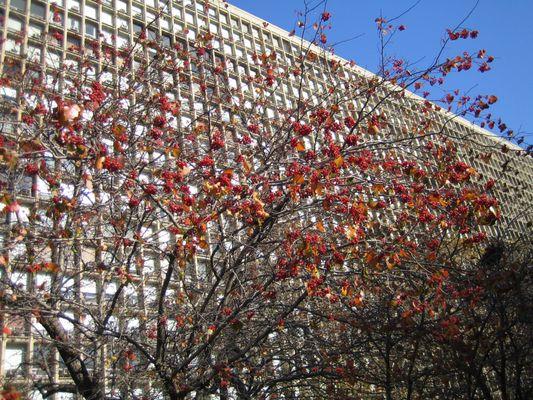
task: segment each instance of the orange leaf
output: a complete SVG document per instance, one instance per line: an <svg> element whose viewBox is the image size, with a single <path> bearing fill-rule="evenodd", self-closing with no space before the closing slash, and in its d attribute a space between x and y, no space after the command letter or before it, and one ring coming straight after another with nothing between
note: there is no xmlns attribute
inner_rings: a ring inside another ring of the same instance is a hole
<svg viewBox="0 0 533 400"><path fill-rule="evenodd" d="M385 190L384 185L380 184L375 184L372 188L374 194L378 195L382 194Z"/></svg>
<svg viewBox="0 0 533 400"><path fill-rule="evenodd" d="M317 54L311 51L308 51L306 56L309 61L313 62L317 60Z"/></svg>
<svg viewBox="0 0 533 400"><path fill-rule="evenodd" d="M466 200L470 201L475 199L479 196L478 195L475 191L471 190L467 190L463 197Z"/></svg>
<svg viewBox="0 0 533 400"><path fill-rule="evenodd" d="M180 148L176 147L175 147L171 149L171 154L172 156L177 158L180 154Z"/></svg>
<svg viewBox="0 0 533 400"><path fill-rule="evenodd" d="M377 125L375 125L373 124L369 126L369 133L373 134L377 134L379 133L379 129Z"/></svg>
<svg viewBox="0 0 533 400"><path fill-rule="evenodd" d="M322 195L324 191L324 186L320 184L316 184L316 185L313 189L315 194L318 195Z"/></svg>
<svg viewBox="0 0 533 400"><path fill-rule="evenodd" d="M82 109L79 105L75 104L73 105L66 105L62 107L59 111L59 117L60 121L62 124L66 124L77 119L81 116Z"/></svg>
<svg viewBox="0 0 533 400"><path fill-rule="evenodd" d="M101 156L96 160L95 167L97 170L101 170L103 167L104 162L106 158L104 157L106 156Z"/></svg>
<svg viewBox="0 0 533 400"><path fill-rule="evenodd" d="M364 261L371 266L375 266L376 265L378 261L378 257L376 253L374 251L370 250L364 254Z"/></svg>
<svg viewBox="0 0 533 400"><path fill-rule="evenodd" d="M322 222L323 221L318 221L316 224L316 226L317 230L318 230L323 233L325 233L325 228Z"/></svg>
<svg viewBox="0 0 533 400"><path fill-rule="evenodd" d="M304 183L305 181L304 175L298 174L293 177L293 183L300 184Z"/></svg>
<svg viewBox="0 0 533 400"><path fill-rule="evenodd" d="M54 273L58 272L60 268L58 267L60 266L55 263L50 262L44 263L43 264L43 268L48 271Z"/></svg>
<svg viewBox="0 0 533 400"><path fill-rule="evenodd" d="M124 126L120 125L114 125L112 128L112 133L116 136L121 136L124 132L125 134L126 129Z"/></svg>
<svg viewBox="0 0 533 400"><path fill-rule="evenodd" d="M182 168L179 173L180 176L183 177L187 176L191 171L191 168L186 166Z"/></svg>
<svg viewBox="0 0 533 400"><path fill-rule="evenodd" d="M299 141L295 148L298 151L305 151L305 145L300 141Z"/></svg>
<svg viewBox="0 0 533 400"><path fill-rule="evenodd" d="M369 200L368 203L368 207L372 209L376 209L377 208L379 203L377 201L373 200Z"/></svg>
<svg viewBox="0 0 533 400"><path fill-rule="evenodd" d="M343 165L344 161L344 160L342 156L338 156L334 161L334 162L337 167L341 167Z"/></svg>
<svg viewBox="0 0 533 400"><path fill-rule="evenodd" d="M85 177L85 185L88 190L92 190L93 188L92 176L89 174L88 173Z"/></svg>
<svg viewBox="0 0 533 400"><path fill-rule="evenodd" d="M406 258L410 255L403 249L400 249L398 253L398 256L401 258Z"/></svg>

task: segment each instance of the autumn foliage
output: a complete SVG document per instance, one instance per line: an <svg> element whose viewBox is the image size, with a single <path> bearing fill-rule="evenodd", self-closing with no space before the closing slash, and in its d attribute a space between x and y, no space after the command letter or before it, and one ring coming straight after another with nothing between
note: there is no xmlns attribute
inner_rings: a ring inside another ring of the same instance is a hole
<svg viewBox="0 0 533 400"><path fill-rule="evenodd" d="M469 69L473 62L481 72L488 71L491 59L484 53L445 59L421 71L409 71L401 60L392 60L381 75L370 76L328 53L326 31L332 15L324 9L312 29L316 46L303 45L291 65L274 51L253 53L253 62L234 79L237 64L214 47L214 35L206 33L189 42L178 36L169 48L142 31L133 45L117 50L100 41L93 44L103 65L90 80L93 58L80 51L77 67L62 65L50 71L27 62L23 71L10 59L1 83L21 93L12 103L5 101L5 128L0 137L2 224L2 305L6 335L30 323L44 348L59 352L62 371L74 384L62 386L42 375L33 384L41 393L77 392L87 399L124 398L140 389L148 399L163 394L172 399L211 394L244 398L363 398L373 391L391 398L431 398L446 384L432 368L448 349L458 383L465 339L482 312L474 306L484 300L485 277L460 270L452 257L482 245L502 216L492 183L461 157L460 146L450 128L454 119L436 104L407 92L442 83L448 73ZM498 99L494 95L472 98L450 93L441 104L484 117L486 109ZM310 95L305 83L318 67L328 78ZM474 39L477 30L448 31L449 40ZM292 101L274 100L286 81L293 86ZM378 20L382 35L407 29ZM484 123L498 124L489 116ZM436 387L430 392L425 381ZM113 78L102 79L111 70Z"/></svg>

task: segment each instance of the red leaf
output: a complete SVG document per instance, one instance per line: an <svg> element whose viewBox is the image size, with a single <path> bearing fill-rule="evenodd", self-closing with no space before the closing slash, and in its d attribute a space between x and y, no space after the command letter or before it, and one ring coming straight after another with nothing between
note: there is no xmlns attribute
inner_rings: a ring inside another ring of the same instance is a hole
<svg viewBox="0 0 533 400"><path fill-rule="evenodd" d="M20 210L20 206L17 201L14 201L5 207L5 212L9 213L13 212L15 213L19 211Z"/></svg>
<svg viewBox="0 0 533 400"><path fill-rule="evenodd" d="M484 72L488 71L492 68L489 67L487 63L483 63L478 69L479 71L483 73Z"/></svg>
<svg viewBox="0 0 533 400"><path fill-rule="evenodd" d="M447 32L449 39L453 41L458 39L459 38L459 34L455 33L448 29Z"/></svg>

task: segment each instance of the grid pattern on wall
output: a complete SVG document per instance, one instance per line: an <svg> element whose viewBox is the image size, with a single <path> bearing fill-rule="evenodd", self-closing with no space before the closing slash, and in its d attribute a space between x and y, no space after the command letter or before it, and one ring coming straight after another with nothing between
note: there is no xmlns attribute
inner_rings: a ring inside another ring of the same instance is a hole
<svg viewBox="0 0 533 400"><path fill-rule="evenodd" d="M242 80L243 76L259 74L253 55L274 53L288 66L294 65L302 52L300 39L288 37L287 33L231 6L227 8L217 2L211 3L207 10L201 1L163 1L129 2L120 0L95 2L85 1L44 2L25 0L5 1L3 39L0 61L13 56L23 56L22 70L26 63L40 63L51 70L66 65L70 74L82 70L84 74L93 75L103 82L111 82L120 72L120 58L108 59L105 51L94 52L94 42L103 48L109 46L119 49L132 44L140 31L145 29L148 37L159 40L162 45L171 46L177 43L187 49L191 47L198 35L208 31L213 34L214 62L225 61L229 89L240 89L246 95L253 96L253 83ZM471 155L499 142L503 145L513 146L460 118L442 113L436 119L458 138L469 136L473 149L466 155L481 173L506 181L510 188L523 187L524 198L530 192L529 183L532 177L527 158L512 160L506 171L502 172L500 167L512 158L496 151L491 161L484 161ZM276 118L278 107L292 106L298 96L318 104L319 96L333 83L344 88L345 82L327 71L327 64L311 65L301 88L299 79L292 75L276 91L271 104L263 110L268 118ZM204 111L203 98L192 79L197 72L191 64L191 80L185 84L172 84L174 77L164 72L157 78L163 83L171 83L172 92L168 96L182 101L184 114L180 122L185 128ZM403 100L391 100L387 110L397 130L419 117L409 109L411 98ZM368 73L345 62L341 65L347 80ZM81 65L80 48L92 57L93 66ZM17 93L4 86L2 95L15 99ZM231 110L223 109L220 117L225 121L231 120ZM510 207L509 195L502 192L503 208ZM54 84L69 87L68 72L61 81ZM251 107L251 101L244 101L244 107ZM522 171L520 179L513 171ZM503 214L513 215L510 208ZM356 99L353 106L361 108Z"/></svg>
<svg viewBox="0 0 533 400"><path fill-rule="evenodd" d="M228 88L242 91L244 108L252 108L254 84L242 77L259 74L254 55L274 53L287 66L295 65L302 52L302 42L287 33L232 6L226 7L223 2L212 1L209 8L200 0L139 1L127 0L59 0L54 3L35 0L1 0L3 22L0 64L6 68L8 59L21 59L19 67L23 73L29 64L41 64L45 70L52 71L62 65L68 67L61 80L50 83L68 88L72 83L68 75L83 73L108 83L120 81L121 59L105 51L106 47L119 49L132 45L140 32L168 47L177 45L188 50L199 37L209 31L213 36L213 63L225 62ZM494 152L491 158L475 157L491 148L511 145L458 117L441 112L435 115L439 127L458 139L469 138L460 148L465 160L472 163L479 172L502 183L498 197L502 204L502 212L515 232L526 232L528 220L523 211L533 208L533 168L529 158L515 158L503 152ZM291 107L299 97L317 104L321 95L333 84L343 88L347 81L369 73L338 58L331 56L342 62L343 78L328 72L328 63L310 65L302 86L300 79L291 75L281 84L263 111L269 119L277 119L279 107ZM52 365L54 378L58 382L68 378L57 353L40 340L38 323L25 323L17 328L9 338L4 334L0 349L0 375L13 376L21 372L19 367L25 361L40 359ZM205 111L204 99L195 86L194 77L198 72L193 63L190 67L188 82L178 81L170 74L160 71L154 84L169 84L168 98L182 101L182 114L175 127L186 129ZM147 258L140 270L132 271L146 277L139 286L125 295L130 306L150 307L164 268L164 260ZM104 297L114 294L117 282L105 282L85 276L75 291L73 282L65 281L60 287L87 302L94 301L103 291ZM393 129L400 132L402 127L421 118L410 107L416 96L403 99L390 99L387 108ZM21 285L38 287L50 281L49 275L13 272L11 279ZM200 255L191 266L190 274L196 281L205 279L205 260ZM217 111L220 121L229 122L233 117L231 108L220 105ZM8 87L2 87L0 95L17 102L21 95ZM149 228L158 234L161 244L173 239L156 224ZM28 204L23 206L21 215L28 214L32 196L28 188ZM40 197L47 197L46 185L37 183ZM80 49L87 55L91 66L81 62ZM75 310L65 310L65 317L75 318ZM135 317L127 321L133 328L140 323ZM66 183L61 189L66 192L72 189ZM361 104L354 100L352 107L360 108ZM64 318L65 329L69 329L68 318ZM42 373L37 371L22 371L28 374ZM375 214L376 218L395 218ZM88 251L86 258L96 257ZM144 55L148 60L151 56L149 51ZM70 397L57 395L56 399ZM414 148L412 156L418 156ZM24 183L29 189L31 182Z"/></svg>

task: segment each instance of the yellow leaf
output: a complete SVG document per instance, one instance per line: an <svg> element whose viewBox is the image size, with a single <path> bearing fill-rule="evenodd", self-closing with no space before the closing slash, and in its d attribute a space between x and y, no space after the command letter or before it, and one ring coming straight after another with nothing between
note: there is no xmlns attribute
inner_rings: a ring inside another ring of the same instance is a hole
<svg viewBox="0 0 533 400"><path fill-rule="evenodd" d="M346 231L346 237L350 240L351 240L357 237L357 233L358 227L353 225L349 227L348 227Z"/></svg>
<svg viewBox="0 0 533 400"><path fill-rule="evenodd" d="M337 167L341 167L343 165L344 161L344 160L342 156L338 156L334 161L334 162Z"/></svg>
<svg viewBox="0 0 533 400"><path fill-rule="evenodd" d="M252 167L250 163L245 159L243 161L243 166L246 172L249 173L252 169Z"/></svg>
<svg viewBox="0 0 533 400"><path fill-rule="evenodd" d="M264 204L259 197L259 196L258 192L254 191L252 195L253 200L259 205L262 207L264 206Z"/></svg>

